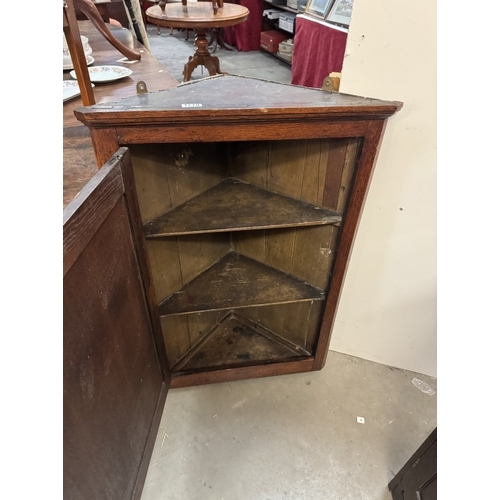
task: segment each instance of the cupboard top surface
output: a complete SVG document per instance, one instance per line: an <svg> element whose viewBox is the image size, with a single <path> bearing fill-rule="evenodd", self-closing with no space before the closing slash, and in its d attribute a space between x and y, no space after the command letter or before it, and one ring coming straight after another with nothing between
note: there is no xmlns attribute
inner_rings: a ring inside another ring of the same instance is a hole
<svg viewBox="0 0 500 500"><path fill-rule="evenodd" d="M135 122L151 119L159 120L164 119L188 120L208 118L212 119L219 118L238 120L255 117L270 119L287 116L306 120L309 114L318 120L322 115L326 117L388 118L402 107L402 103L331 92L233 75L221 75L179 85L175 88L131 96L116 102L99 104L75 110L76 117L89 125L93 123L101 125L125 122L129 119Z"/></svg>

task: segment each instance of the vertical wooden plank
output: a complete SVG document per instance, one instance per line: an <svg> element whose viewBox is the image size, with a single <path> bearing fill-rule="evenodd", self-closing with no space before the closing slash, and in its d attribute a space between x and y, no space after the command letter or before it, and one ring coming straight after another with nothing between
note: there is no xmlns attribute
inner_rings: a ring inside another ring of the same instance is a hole
<svg viewBox="0 0 500 500"><path fill-rule="evenodd" d="M261 262L265 262L266 254L266 248L265 244L266 230L258 230L256 231L248 231L236 232L232 234L232 249L248 257L252 258Z"/></svg>
<svg viewBox="0 0 500 500"><path fill-rule="evenodd" d="M190 349L191 345L187 316L183 315L179 316L171 316L161 317L161 325L170 368L172 368L179 359Z"/></svg>
<svg viewBox="0 0 500 500"><path fill-rule="evenodd" d="M347 149L348 139L339 139L330 141L329 153L328 155L325 185L322 204L323 207L333 209L337 206L342 176Z"/></svg>
<svg viewBox="0 0 500 500"><path fill-rule="evenodd" d="M285 319L285 307L282 305L273 305L271 306L265 306L259 307L258 316L258 321L261 325L270 330L274 333L278 335L282 336Z"/></svg>
<svg viewBox="0 0 500 500"><path fill-rule="evenodd" d="M149 261L152 279L155 289L156 300L160 302L182 287L183 283L177 244L177 238L171 238L152 240L146 240L146 246L148 251Z"/></svg>
<svg viewBox="0 0 500 500"><path fill-rule="evenodd" d="M270 230L266 230L265 247L265 263L286 273L291 273L295 248L296 229L274 229Z"/></svg>
<svg viewBox="0 0 500 500"><path fill-rule="evenodd" d="M266 230L265 243L265 263L286 273L291 273L295 241L296 229L286 230ZM259 310L259 320L275 333L281 336L285 317L285 312L284 308L264 307Z"/></svg>
<svg viewBox="0 0 500 500"><path fill-rule="evenodd" d="M285 321L282 336L286 339L292 342L311 353L312 353L316 338L319 333L319 321L322 305L322 301L312 301L282 306L285 308Z"/></svg>
<svg viewBox="0 0 500 500"><path fill-rule="evenodd" d="M247 308L242 308L237 310L238 314L258 323L259 321L259 313L260 307L251 307Z"/></svg>
<svg viewBox="0 0 500 500"><path fill-rule="evenodd" d="M346 150L346 154L339 192L336 208L337 211L344 212L350 191L350 189L355 171L358 156L359 144L360 142L358 138L352 138L354 139L349 139Z"/></svg>
<svg viewBox="0 0 500 500"><path fill-rule="evenodd" d="M118 139L117 132L115 128L98 129L90 128L90 134L96 157L97 166L100 168L113 156L120 147Z"/></svg>
<svg viewBox="0 0 500 500"><path fill-rule="evenodd" d="M286 195L296 199L300 199L301 192L304 173L304 169L307 147L307 141L301 140L299 141L276 141L271 144L269 162L267 174L267 188L272 191Z"/></svg>
<svg viewBox="0 0 500 500"><path fill-rule="evenodd" d="M324 302L315 301L312 306L309 314L308 321L306 329L306 341L305 348L308 352L315 353L319 337L321 324L322 315L324 307Z"/></svg>
<svg viewBox="0 0 500 500"><path fill-rule="evenodd" d="M269 157L269 142L263 141L253 141L251 142L237 143L237 147L234 146L230 147L230 158L229 165L230 175L241 180L255 185L262 188L266 188L267 184L267 172Z"/></svg>
<svg viewBox="0 0 500 500"><path fill-rule="evenodd" d="M169 183L162 145L145 144L131 146L132 162L137 194L143 223L173 208L170 196Z"/></svg>
<svg viewBox="0 0 500 500"><path fill-rule="evenodd" d="M303 181L301 189L301 200L311 203L321 207L323 195L328 155L328 142L323 140L309 140L307 144L305 160Z"/></svg>
<svg viewBox="0 0 500 500"><path fill-rule="evenodd" d="M226 177L228 172L227 157L227 143L191 143L189 144L164 144L164 155L166 163L172 209L212 187Z"/></svg>
<svg viewBox="0 0 500 500"><path fill-rule="evenodd" d="M297 228L294 249L292 266L289 273L313 285L325 290L329 281L330 271L334 255L335 242L338 231L337 227L330 225L324 226Z"/></svg>
<svg viewBox="0 0 500 500"><path fill-rule="evenodd" d="M189 333L190 345L192 347L208 333L229 311L225 310L224 311L206 312L186 315Z"/></svg>
<svg viewBox="0 0 500 500"><path fill-rule="evenodd" d="M230 235L227 233L214 233L212 234L206 234L181 236L177 237L177 242L179 253L179 258L182 280L182 285L184 285L193 279L202 272L212 265L220 260L230 249Z"/></svg>

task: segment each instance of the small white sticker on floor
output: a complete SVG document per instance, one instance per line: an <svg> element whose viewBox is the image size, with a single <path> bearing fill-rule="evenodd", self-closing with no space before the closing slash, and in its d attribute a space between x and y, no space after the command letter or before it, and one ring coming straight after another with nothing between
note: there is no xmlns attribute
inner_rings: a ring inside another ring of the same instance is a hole
<svg viewBox="0 0 500 500"><path fill-rule="evenodd" d="M193 108L200 107L204 106L200 103L189 103L185 104L181 104L181 107L184 108Z"/></svg>
<svg viewBox="0 0 500 500"><path fill-rule="evenodd" d="M364 417L358 416L357 417L357 423L364 424L365 422L365 421Z"/></svg>

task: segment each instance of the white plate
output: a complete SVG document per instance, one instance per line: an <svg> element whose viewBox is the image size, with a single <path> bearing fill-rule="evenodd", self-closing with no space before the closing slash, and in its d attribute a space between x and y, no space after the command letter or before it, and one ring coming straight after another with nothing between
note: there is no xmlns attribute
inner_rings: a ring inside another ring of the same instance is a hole
<svg viewBox="0 0 500 500"><path fill-rule="evenodd" d="M91 65L95 60L92 56L87 56L86 60L87 64L87 66ZM70 70L72 70L74 67L72 63L71 64L64 66L63 64L63 71Z"/></svg>
<svg viewBox="0 0 500 500"><path fill-rule="evenodd" d="M108 82L116 80L130 76L133 73L130 69L118 66L94 66L88 68L91 82ZM75 71L71 71L70 74L73 78L76 78L76 74Z"/></svg>
<svg viewBox="0 0 500 500"><path fill-rule="evenodd" d="M63 102L65 102L79 95L80 95L80 89L77 81L71 80L63 80ZM95 87L94 83L91 87Z"/></svg>

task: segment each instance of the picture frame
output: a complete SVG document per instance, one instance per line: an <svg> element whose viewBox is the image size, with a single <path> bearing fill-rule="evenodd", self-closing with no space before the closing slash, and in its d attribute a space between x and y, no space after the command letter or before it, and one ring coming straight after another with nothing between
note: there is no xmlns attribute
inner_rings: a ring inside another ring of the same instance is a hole
<svg viewBox="0 0 500 500"><path fill-rule="evenodd" d="M353 0L336 0L325 18L327 22L336 23L349 27L350 23L353 5Z"/></svg>
<svg viewBox="0 0 500 500"><path fill-rule="evenodd" d="M334 1L335 0L309 0L306 7L305 12L307 14L319 18L323 20L325 19Z"/></svg>

